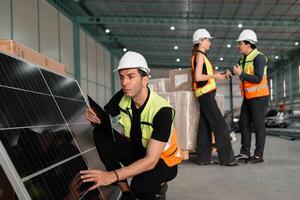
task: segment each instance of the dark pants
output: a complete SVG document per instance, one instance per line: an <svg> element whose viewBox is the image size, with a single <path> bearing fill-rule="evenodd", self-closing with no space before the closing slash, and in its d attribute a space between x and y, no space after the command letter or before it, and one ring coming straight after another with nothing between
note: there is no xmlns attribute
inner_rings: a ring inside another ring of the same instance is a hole
<svg viewBox="0 0 300 200"><path fill-rule="evenodd" d="M215 92L211 92L198 97L198 101L200 106L200 117L198 129L197 140L197 161L205 163L210 162L211 158L211 150L212 132L214 133L218 154L220 164L227 164L234 160L234 155L233 150L231 145L231 141L228 128L226 123L220 111L215 98Z"/></svg>
<svg viewBox="0 0 300 200"><path fill-rule="evenodd" d="M251 155L250 151L251 145L251 136L252 132L251 129L251 125L253 125L254 130L256 138L256 148L254 152L254 155L258 156L263 157L266 136L265 129L265 113L268 103L269 96L265 96L263 97L259 97L251 99L246 99L244 98L242 105L239 125L241 133L241 148L240 153L250 156Z"/></svg>
<svg viewBox="0 0 300 200"><path fill-rule="evenodd" d="M108 171L115 170L121 168L120 162L125 166L129 165L141 158L145 157L146 153L146 149L144 148L137 147L130 142L127 138L118 133L119 132L114 131L115 141L110 131L108 131L103 127L100 126L94 129L94 139L97 150L100 157L105 166ZM150 170L140 174L132 178L130 188L136 198L143 199L150 199L154 198L156 194L159 194L161 185L163 183L171 180L176 177L177 173L177 165L172 167L168 167L162 159L159 160L154 169Z"/></svg>

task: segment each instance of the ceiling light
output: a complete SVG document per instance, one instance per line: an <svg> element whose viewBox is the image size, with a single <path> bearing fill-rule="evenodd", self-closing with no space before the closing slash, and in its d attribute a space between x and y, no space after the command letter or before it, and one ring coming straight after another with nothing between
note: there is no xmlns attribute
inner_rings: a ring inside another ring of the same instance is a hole
<svg viewBox="0 0 300 200"><path fill-rule="evenodd" d="M222 57L220 57L220 61L223 61L225 59Z"/></svg>
<svg viewBox="0 0 300 200"><path fill-rule="evenodd" d="M180 59L178 58L177 57L176 62L180 62Z"/></svg>
<svg viewBox="0 0 300 200"><path fill-rule="evenodd" d="M175 28L176 27L172 26L171 25L170 30L175 30Z"/></svg>
<svg viewBox="0 0 300 200"><path fill-rule="evenodd" d="M110 33L110 30L108 29L105 30L106 33Z"/></svg>
<svg viewBox="0 0 300 200"><path fill-rule="evenodd" d="M238 28L242 28L243 26L243 24L238 24Z"/></svg>
<svg viewBox="0 0 300 200"><path fill-rule="evenodd" d="M297 46L299 45L299 42L297 42L293 43Z"/></svg>
<svg viewBox="0 0 300 200"><path fill-rule="evenodd" d="M275 59L279 59L279 56L275 56Z"/></svg>
<svg viewBox="0 0 300 200"><path fill-rule="evenodd" d="M123 48L123 52L126 52L127 50L127 48Z"/></svg>
<svg viewBox="0 0 300 200"><path fill-rule="evenodd" d="M227 48L231 48L231 44L227 44Z"/></svg>
<svg viewBox="0 0 300 200"><path fill-rule="evenodd" d="M218 70L218 67L216 65L215 69Z"/></svg>
<svg viewBox="0 0 300 200"><path fill-rule="evenodd" d="M174 49L177 50L178 48L178 46L174 46Z"/></svg>

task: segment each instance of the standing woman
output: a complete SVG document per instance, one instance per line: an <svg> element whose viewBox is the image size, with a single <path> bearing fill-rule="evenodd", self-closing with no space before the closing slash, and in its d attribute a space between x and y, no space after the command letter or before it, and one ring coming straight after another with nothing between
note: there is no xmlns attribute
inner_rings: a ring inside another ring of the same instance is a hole
<svg viewBox="0 0 300 200"><path fill-rule="evenodd" d="M229 130L226 123L223 118L215 99L216 88L217 88L215 80L223 80L227 78L229 74L222 74L218 72L214 72L211 62L209 61L205 52L210 48L211 44L210 40L212 38L209 32L205 29L199 29L193 33L192 67L194 81L193 82L194 90L200 106L200 117L197 138L197 164L204 165L212 164L211 157L211 146L212 132L214 133L215 137L219 161L220 165L229 166L234 166L238 164L235 161L230 139Z"/></svg>

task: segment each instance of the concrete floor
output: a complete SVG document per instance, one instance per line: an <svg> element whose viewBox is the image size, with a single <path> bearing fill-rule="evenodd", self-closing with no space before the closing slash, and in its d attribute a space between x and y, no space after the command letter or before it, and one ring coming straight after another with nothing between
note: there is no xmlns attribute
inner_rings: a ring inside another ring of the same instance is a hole
<svg viewBox="0 0 300 200"><path fill-rule="evenodd" d="M266 162L257 164L241 164L236 167L222 167L217 165L211 166L199 166L188 160L183 162L179 167L178 175L173 181L169 182L169 188L167 194L167 200L289 200L300 199L300 140L293 141L271 136L267 136L264 158ZM239 154L240 138L238 134L238 141L233 144L234 149L236 154Z"/></svg>

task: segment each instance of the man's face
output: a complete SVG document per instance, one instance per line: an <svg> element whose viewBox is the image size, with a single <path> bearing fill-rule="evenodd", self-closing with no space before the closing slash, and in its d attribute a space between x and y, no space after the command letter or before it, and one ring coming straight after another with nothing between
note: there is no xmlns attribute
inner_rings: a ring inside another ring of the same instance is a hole
<svg viewBox="0 0 300 200"><path fill-rule="evenodd" d="M140 75L137 68L133 68L131 69L123 69L119 71L120 82L124 93L127 97L134 97L140 93L143 87L146 87L148 81L147 76L143 77Z"/></svg>
<svg viewBox="0 0 300 200"><path fill-rule="evenodd" d="M249 44L245 44L245 42L241 41L239 41L238 46L239 53L244 54L246 53L249 47Z"/></svg>

